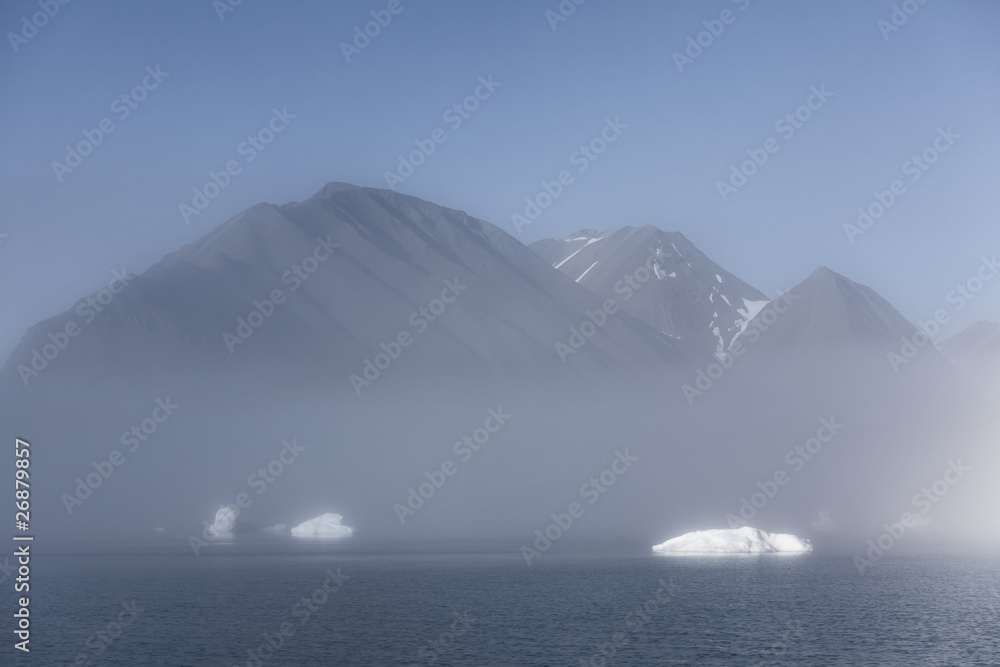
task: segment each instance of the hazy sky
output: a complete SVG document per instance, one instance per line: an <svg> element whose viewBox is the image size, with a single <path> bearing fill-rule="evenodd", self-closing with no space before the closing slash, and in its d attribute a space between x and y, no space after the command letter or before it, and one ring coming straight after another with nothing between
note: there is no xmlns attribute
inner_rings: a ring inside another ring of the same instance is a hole
<svg viewBox="0 0 1000 667"><path fill-rule="evenodd" d="M40 12L36 1L10 0L0 3L0 84L3 94L0 116L0 278L3 282L0 355L7 356L26 328L103 285L123 266L136 273L257 201L280 203L305 199L330 180L385 188L385 174L439 127L447 138L397 190L486 219L527 242L584 229L648 224L683 233L724 267L771 295L792 286L822 264L873 287L913 320L948 306L947 292L976 273L982 256L1000 252L998 175L1000 90L1000 6L990 1L903 3L917 12L889 33L893 2L791 3L759 0L674 2L588 0L554 29L545 11L558 9L558 1L492 3L401 0L402 11L348 63L341 46L390 2L243 2L222 16L210 0L152 3L70 2L27 40L9 36L24 30L22 18ZM878 222L850 245L842 227L898 178L906 188ZM565 169L574 182L519 236L510 218ZM771 137L779 149L724 203L716 184ZM178 209L232 160L241 171L188 225ZM980 319L1000 319L999 279L958 314L944 336ZM105 119L115 127L78 166L57 176L52 166ZM621 120L617 139L581 173L578 147L600 136L608 118ZM831 94L794 133L775 124L824 86ZM460 124L444 112L471 95L489 77L500 85ZM949 127L952 143L914 182L911 156L922 153ZM259 154L240 144L272 122L274 108L292 115ZM723 30L680 72L673 56L708 27ZM146 81L136 100L115 101Z"/></svg>

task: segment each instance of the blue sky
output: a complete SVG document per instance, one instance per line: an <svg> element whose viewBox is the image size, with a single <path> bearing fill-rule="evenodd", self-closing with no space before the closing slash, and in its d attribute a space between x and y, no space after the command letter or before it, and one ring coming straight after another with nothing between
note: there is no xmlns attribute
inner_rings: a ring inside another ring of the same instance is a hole
<svg viewBox="0 0 1000 667"><path fill-rule="evenodd" d="M348 63L340 47L390 1L332 3L244 1L220 18L211 0L164 2L70 2L15 49L8 34L21 32L23 18L41 11L37 1L9 0L0 5L0 90L0 235L0 306L5 314L0 353L6 357L26 328L109 282L113 269L142 270L256 202L302 201L330 180L385 188L385 174L440 127L448 138L396 189L491 221L526 242L585 229L648 224L683 233L721 265L769 294L789 288L822 264L876 289L913 321L948 307L947 292L976 273L983 257L999 253L1000 57L1000 6L987 0L910 2L906 22L884 36L878 21L891 22L894 2L793 3L761 0L674 2L588 0L553 29L545 12L559 7L558 1L492 3L400 0L401 12ZM574 178L554 203L518 235L510 217L567 168ZM907 187L875 225L849 243L843 228L897 178ZM979 319L1000 320L1000 280L993 282L959 313L941 334L950 335ZM242 170L188 225L178 208L232 159ZM724 202L717 184L771 137L779 148ZM107 117L115 127L78 166L57 178L52 165ZM572 162L575 150L599 136L609 117L628 126L582 174ZM455 129L442 115L490 76L501 85ZM250 163L239 144L268 125L275 107L295 116ZM932 146L942 127L958 137L914 183L903 169L908 160ZM775 123L807 102L812 86L832 93L790 137ZM166 75L124 119L111 102L135 88L157 65ZM673 56L708 27L720 31L680 72Z"/></svg>

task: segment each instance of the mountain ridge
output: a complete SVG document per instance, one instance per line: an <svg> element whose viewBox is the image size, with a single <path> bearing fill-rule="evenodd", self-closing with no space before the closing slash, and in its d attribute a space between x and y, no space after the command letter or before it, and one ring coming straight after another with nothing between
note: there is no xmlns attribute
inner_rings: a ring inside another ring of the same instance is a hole
<svg viewBox="0 0 1000 667"><path fill-rule="evenodd" d="M225 221L199 239L167 255L132 281L64 354L84 370L88 365L78 348L89 347L88 355L127 369L144 367L149 360L180 362L189 357L198 363L227 367L234 358L292 360L313 369L317 357L335 374L353 373L385 344L417 326L422 354L409 354L399 365L414 365L413 372L497 372L515 374L582 372L682 364L683 356L668 342L625 315L613 319L588 344L587 354L562 362L554 346L600 302L588 290L569 281L501 229L462 212L391 191L332 182L305 201L281 205L256 204ZM71 309L33 326L5 364L5 375L15 374L63 321L75 316ZM446 282L460 286L453 305L434 316L416 316L421 308L438 307ZM246 328L251 318L261 326Z"/></svg>

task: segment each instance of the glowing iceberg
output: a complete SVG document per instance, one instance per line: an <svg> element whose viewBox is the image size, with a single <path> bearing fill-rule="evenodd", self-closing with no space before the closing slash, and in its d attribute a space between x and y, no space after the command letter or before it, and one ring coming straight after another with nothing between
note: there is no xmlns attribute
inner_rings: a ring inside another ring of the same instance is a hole
<svg viewBox="0 0 1000 667"><path fill-rule="evenodd" d="M743 527L736 529L717 529L692 532L669 540L652 548L655 552L668 554L681 553L741 553L745 554L774 553L807 553L813 550L811 543L794 535L770 533L751 527Z"/></svg>
<svg viewBox="0 0 1000 667"><path fill-rule="evenodd" d="M351 537L355 529L342 524L343 517L338 514L326 513L313 519L306 521L291 529L291 535L295 537L318 538L326 539Z"/></svg>
<svg viewBox="0 0 1000 667"><path fill-rule="evenodd" d="M212 524L209 529L211 535L219 537L231 536L235 531L237 523L238 511L229 506L222 506L217 511Z"/></svg>
<svg viewBox="0 0 1000 667"><path fill-rule="evenodd" d="M236 534L253 532L257 530L254 526L243 521L239 516L239 509L232 505L226 505L221 507L217 510L212 523L205 522L210 536L215 539L230 539Z"/></svg>

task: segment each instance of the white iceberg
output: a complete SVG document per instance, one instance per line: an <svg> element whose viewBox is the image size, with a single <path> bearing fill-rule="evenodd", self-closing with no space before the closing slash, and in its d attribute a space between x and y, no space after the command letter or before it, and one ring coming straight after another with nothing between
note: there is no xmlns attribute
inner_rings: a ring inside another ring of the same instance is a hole
<svg viewBox="0 0 1000 667"><path fill-rule="evenodd" d="M341 538L350 537L355 529L342 524L343 517L338 514L326 513L313 519L304 522L291 529L291 535L295 537L316 538Z"/></svg>
<svg viewBox="0 0 1000 667"><path fill-rule="evenodd" d="M222 506L217 511L213 522L209 528L210 534L215 537L227 537L232 535L236 528L238 514L237 510L229 506Z"/></svg>
<svg viewBox="0 0 1000 667"><path fill-rule="evenodd" d="M744 527L736 529L716 529L692 532L669 540L652 548L655 552L668 554L681 553L739 553L748 554L771 553L804 553L811 552L813 548L810 542L789 534L770 533L751 527Z"/></svg>
<svg viewBox="0 0 1000 667"><path fill-rule="evenodd" d="M238 508L232 505L223 505L217 510L212 523L204 522L207 527L209 535L215 539L229 539L233 538L235 534L253 532L257 530L254 526L245 522L238 517L240 513Z"/></svg>

